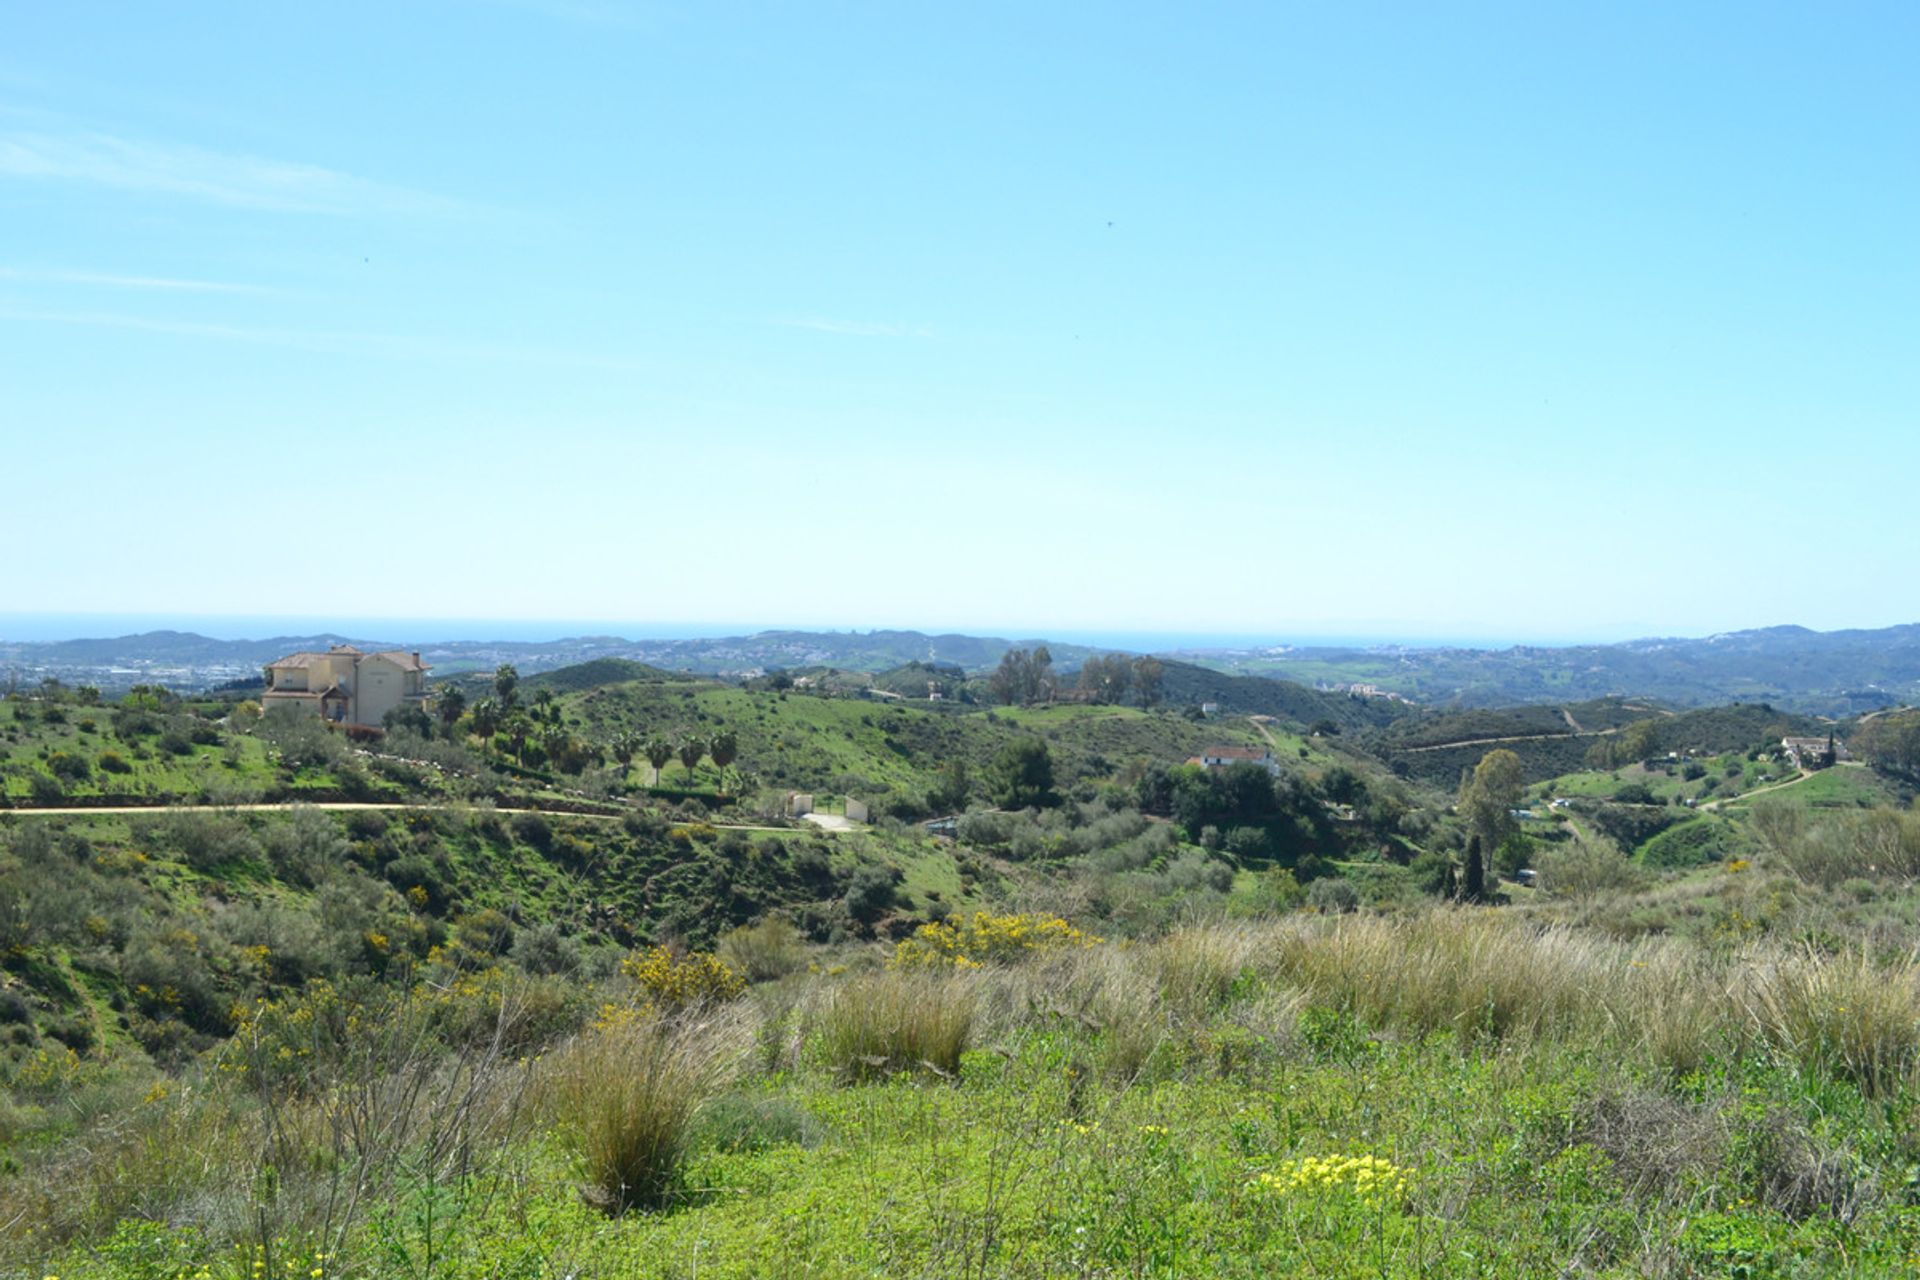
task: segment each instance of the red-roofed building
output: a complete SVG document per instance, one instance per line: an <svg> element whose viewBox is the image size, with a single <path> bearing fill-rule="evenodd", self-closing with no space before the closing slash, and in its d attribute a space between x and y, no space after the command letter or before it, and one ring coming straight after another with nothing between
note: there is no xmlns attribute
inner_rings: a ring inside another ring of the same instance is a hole
<svg viewBox="0 0 1920 1280"><path fill-rule="evenodd" d="M1277 776L1281 769L1268 749L1233 746L1209 746L1198 755L1189 759L1186 763L1214 769L1224 769L1236 764L1248 763L1256 765Z"/></svg>

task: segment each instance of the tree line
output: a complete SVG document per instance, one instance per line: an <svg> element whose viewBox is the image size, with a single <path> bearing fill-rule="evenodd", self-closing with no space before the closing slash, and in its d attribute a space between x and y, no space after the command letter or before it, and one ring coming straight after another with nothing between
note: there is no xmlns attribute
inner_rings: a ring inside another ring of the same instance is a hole
<svg viewBox="0 0 1920 1280"><path fill-rule="evenodd" d="M1130 696L1149 709L1161 703L1165 666L1154 657L1114 654L1087 658L1080 668L1075 685L1080 700L1100 704L1125 705ZM1005 706L1030 706L1055 700L1064 689L1062 678L1054 673L1052 656L1045 644L1030 649L1016 648L1008 651L988 680L991 697Z"/></svg>
<svg viewBox="0 0 1920 1280"><path fill-rule="evenodd" d="M550 767L576 776L609 756L620 766L623 777L636 759L645 759L653 771L652 785L661 786L663 769L677 759L685 770L689 788L700 763L709 759L719 772L722 789L738 754L738 737L730 730L705 738L686 733L670 736L623 732L604 744L573 733L565 727L561 706L552 690L541 688L523 702L519 690L520 678L513 664L502 664L494 674L492 694L469 703L460 687L449 685L435 690L432 717L415 705L397 708L385 717L385 728L432 737L437 719L440 735L452 742L469 733L529 770Z"/></svg>

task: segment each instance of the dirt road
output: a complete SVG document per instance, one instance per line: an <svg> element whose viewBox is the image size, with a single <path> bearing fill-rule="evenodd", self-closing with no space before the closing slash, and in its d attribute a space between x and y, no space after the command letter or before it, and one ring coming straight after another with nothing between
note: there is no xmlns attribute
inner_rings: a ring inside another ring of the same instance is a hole
<svg viewBox="0 0 1920 1280"><path fill-rule="evenodd" d="M469 806L424 804L400 802L280 802L275 803L163 805L32 807L0 808L0 817L11 815L77 816L156 814L187 812L288 812L296 808L308 808L326 811L458 811ZM487 812L508 815L535 813L553 817L569 817L608 821L617 820L625 815L523 807L495 807ZM760 832L792 832L794 828L751 824L709 823L715 829ZM828 830L853 829L827 826Z"/></svg>

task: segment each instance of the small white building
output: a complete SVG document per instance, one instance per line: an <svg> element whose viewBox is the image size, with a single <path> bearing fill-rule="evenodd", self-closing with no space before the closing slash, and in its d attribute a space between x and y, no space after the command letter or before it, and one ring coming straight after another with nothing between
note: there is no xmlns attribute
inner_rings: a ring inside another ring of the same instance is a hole
<svg viewBox="0 0 1920 1280"><path fill-rule="evenodd" d="M364 652L351 645L338 645L323 653L300 652L266 665L266 690L261 699L263 711L281 703L312 710L326 720L356 726L379 727L388 712L406 705L424 706L427 700L426 673L429 669L417 652L398 651Z"/></svg>
<svg viewBox="0 0 1920 1280"><path fill-rule="evenodd" d="M1831 763L1847 761L1850 757L1844 745L1832 737L1799 737L1789 736L1782 739L1781 746L1785 755L1796 768L1817 769ZM1831 760L1827 759L1829 750L1832 754Z"/></svg>
<svg viewBox="0 0 1920 1280"><path fill-rule="evenodd" d="M1198 755L1189 759L1186 763L1212 769L1224 769L1234 765L1246 763L1256 765L1276 776L1280 773L1280 769L1271 752L1262 748L1231 746L1212 746L1206 748Z"/></svg>

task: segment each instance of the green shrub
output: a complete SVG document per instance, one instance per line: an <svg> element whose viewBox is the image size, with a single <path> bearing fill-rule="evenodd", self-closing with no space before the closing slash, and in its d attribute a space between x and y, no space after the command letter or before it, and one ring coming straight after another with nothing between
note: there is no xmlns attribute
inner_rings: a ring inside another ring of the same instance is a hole
<svg viewBox="0 0 1920 1280"><path fill-rule="evenodd" d="M47 759L47 767L57 777L69 785L87 781L92 776L92 765L84 755L55 750Z"/></svg>
<svg viewBox="0 0 1920 1280"><path fill-rule="evenodd" d="M564 929L550 921L518 932L512 945L511 956L526 972L538 975L553 975L571 973L580 966L579 947Z"/></svg>
<svg viewBox="0 0 1920 1280"><path fill-rule="evenodd" d="M805 1110L783 1099L727 1095L714 1100L699 1116L697 1143L725 1153L749 1153L786 1146L810 1149L819 1145L825 1135L821 1123Z"/></svg>
<svg viewBox="0 0 1920 1280"><path fill-rule="evenodd" d="M1360 905L1360 894L1351 881L1341 876L1333 876L1314 881L1306 892L1307 905L1321 913L1339 913L1355 911Z"/></svg>
<svg viewBox="0 0 1920 1280"><path fill-rule="evenodd" d="M460 918L457 928L458 941L461 948L479 959L489 960L507 953L513 945L515 931L512 922L502 913L491 908L485 908Z"/></svg>
<svg viewBox="0 0 1920 1280"><path fill-rule="evenodd" d="M162 841L183 861L197 870L209 870L228 863L250 859L260 855L261 847L243 818L226 814L192 810L181 810L169 814L161 821L159 830Z"/></svg>
<svg viewBox="0 0 1920 1280"><path fill-rule="evenodd" d="M1612 846L1596 841L1577 839L1545 851L1538 860L1539 885L1544 891L1559 897L1582 899L1606 893L1626 892L1640 887L1648 877L1642 869Z"/></svg>
<svg viewBox="0 0 1920 1280"><path fill-rule="evenodd" d="M855 920L869 924L878 919L895 905L897 887L903 877L898 868L874 864L860 867L852 877L846 895L846 909Z"/></svg>
<svg viewBox="0 0 1920 1280"><path fill-rule="evenodd" d="M777 916L769 916L754 925L740 927L721 936L716 948L717 956L732 969L754 982L773 981L798 971L806 965L806 949L798 931L784 919Z"/></svg>
<svg viewBox="0 0 1920 1280"><path fill-rule="evenodd" d="M109 750L101 753L97 760L97 767L104 773L120 775L129 774L132 770L132 765L117 751Z"/></svg>
<svg viewBox="0 0 1920 1280"><path fill-rule="evenodd" d="M439 868L433 860L421 855L410 855L395 860L384 867L383 874L388 882L404 895L415 889L420 890L428 906L436 912L442 910L448 901L448 890Z"/></svg>
<svg viewBox="0 0 1920 1280"><path fill-rule="evenodd" d="M331 816L323 810L298 804L284 820L270 823L262 833L261 844L269 863L280 877L297 885L313 885L332 869L344 864L349 852L348 842Z"/></svg>
<svg viewBox="0 0 1920 1280"><path fill-rule="evenodd" d="M535 813L522 813L514 817L511 825L516 838L522 843L542 852L550 851L553 841L553 830L551 825L542 815Z"/></svg>

